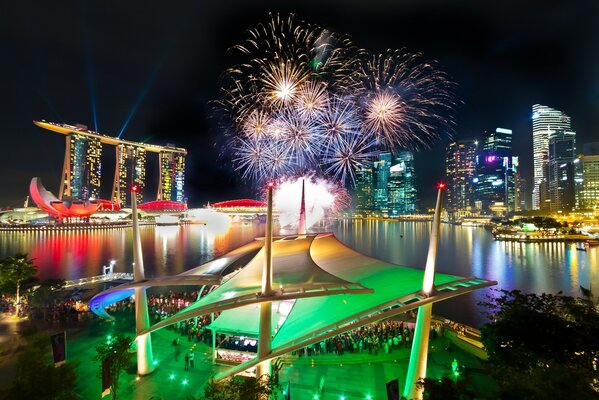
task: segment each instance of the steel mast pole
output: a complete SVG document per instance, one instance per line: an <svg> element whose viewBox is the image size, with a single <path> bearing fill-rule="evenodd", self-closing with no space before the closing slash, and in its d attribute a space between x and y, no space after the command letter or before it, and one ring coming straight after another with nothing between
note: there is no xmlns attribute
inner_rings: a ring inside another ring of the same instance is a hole
<svg viewBox="0 0 599 400"><path fill-rule="evenodd" d="M146 330L150 327L147 302L146 287L138 287L133 290L135 290L135 308L136 330L138 335L136 339L137 343L137 374L141 376L149 374L153 371L155 367L153 357L151 335L150 333L139 335L139 332ZM139 282L144 280L145 276L141 241L139 229L139 222L137 204L137 199L138 185L133 185L131 189L132 205L133 234L134 244L133 250L134 260L134 281Z"/></svg>
<svg viewBox="0 0 599 400"><path fill-rule="evenodd" d="M301 199L300 210L299 221L298 234L301 235L306 235L307 233L306 221L305 200L305 181L306 180L302 179L302 190Z"/></svg>
<svg viewBox="0 0 599 400"><path fill-rule="evenodd" d="M272 241L273 197L273 190L274 182L270 181L268 186L267 216L264 249L264 259L262 279L262 296L270 296L272 292ZM260 318L258 348L258 357L265 357L271 353L272 309L272 302L269 301L260 303ZM271 360L258 364L256 372L257 378L267 375L270 376L271 372Z"/></svg>
<svg viewBox="0 0 599 400"><path fill-rule="evenodd" d="M422 399L423 391L418 388L417 383L418 380L426 377L428 349L432 310L432 303L428 303L419 307L407 374L403 396L409 399ZM423 282L423 294L428 297L432 294L434 287L434 280L436 260L440 227L440 220L445 183L438 183L438 193L430 240L428 253Z"/></svg>

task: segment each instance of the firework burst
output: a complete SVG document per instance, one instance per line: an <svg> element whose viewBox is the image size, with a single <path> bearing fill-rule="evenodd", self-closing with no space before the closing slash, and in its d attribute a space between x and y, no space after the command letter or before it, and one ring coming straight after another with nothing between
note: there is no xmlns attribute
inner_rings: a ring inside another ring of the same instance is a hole
<svg viewBox="0 0 599 400"><path fill-rule="evenodd" d="M227 121L227 150L231 152L234 166L243 177L259 184L268 179L279 179L288 175L298 176L313 173L331 177L345 183L354 182L356 170L369 163L378 151L415 150L428 147L439 136L439 132L450 133L453 126L452 114L455 104L451 92L455 85L430 62L426 62L421 55L409 53L403 50L388 51L380 55L369 55L366 51L357 49L349 38L297 19L293 14L286 18L273 13L269 20L248 31L248 37L243 43L231 49L245 60L227 70L223 77L223 94L216 106Z"/></svg>
<svg viewBox="0 0 599 400"><path fill-rule="evenodd" d="M355 184L355 172L361 167L368 163L376 152L375 150L376 142L367 135L363 135L357 132L352 134L342 136L333 146L329 146L324 157L324 164L326 167L326 172L331 175L334 179L343 182L350 180Z"/></svg>
<svg viewBox="0 0 599 400"><path fill-rule="evenodd" d="M444 128L450 132L454 125L454 120L446 115L451 115L455 106L451 93L455 85L449 80L447 75L435 68L431 62L426 62L420 54L411 54L404 50L386 51L386 53L362 58L357 73L352 75L352 86L359 94L364 111L365 129L376 138L379 143L390 150L405 148L415 150L429 147L431 143L439 137L438 128Z"/></svg>

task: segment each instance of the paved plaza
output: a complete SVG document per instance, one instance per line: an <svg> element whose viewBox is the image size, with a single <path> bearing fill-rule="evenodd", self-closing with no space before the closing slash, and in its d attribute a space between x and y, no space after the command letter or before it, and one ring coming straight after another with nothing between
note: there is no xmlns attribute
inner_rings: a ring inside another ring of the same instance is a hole
<svg viewBox="0 0 599 400"><path fill-rule="evenodd" d="M366 399L368 395L373 399L386 399L385 382L398 378L402 389L406 374L410 348L400 348L388 354L369 355L366 351L360 354L328 354L309 357L300 357L290 354L283 358L283 367L280 373L280 382L285 386L290 382L292 399L313 399L316 394L321 399ZM188 342L186 338L167 328L152 334L154 353L158 368L150 375L136 379L135 363L121 376L120 399L146 400L150 399L181 400L199 397L206 381L218 372L224 371L226 367L212 364L210 347L203 343ZM99 363L94 360L96 345L111 335L118 333L133 335L133 314L113 325L96 321L88 323L81 329L67 334L67 349L69 362L78 362L77 392L83 399L100 399ZM446 338L431 341L431 351L429 355L429 375L439 377L451 373L451 361L455 358L473 372L481 369L481 364L479 360L451 345ZM184 371L184 355L194 344L195 367L189 371ZM175 338L181 339L178 347L172 344ZM475 379L483 384L484 376L479 376ZM324 396L319 390L324 384Z"/></svg>

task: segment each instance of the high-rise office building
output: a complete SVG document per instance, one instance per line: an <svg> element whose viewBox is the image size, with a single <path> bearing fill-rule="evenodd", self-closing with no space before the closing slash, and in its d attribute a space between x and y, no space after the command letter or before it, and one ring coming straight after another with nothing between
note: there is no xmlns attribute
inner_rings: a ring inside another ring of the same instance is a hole
<svg viewBox="0 0 599 400"><path fill-rule="evenodd" d="M475 203L473 182L477 179L476 168L476 156L478 152L478 141L474 140L461 140L449 144L446 155L446 167L448 210L452 216L472 211Z"/></svg>
<svg viewBox="0 0 599 400"><path fill-rule="evenodd" d="M356 171L356 187L354 193L355 212L364 216L372 214L374 210L373 181L373 169L371 164L369 165L364 165Z"/></svg>
<svg viewBox="0 0 599 400"><path fill-rule="evenodd" d="M390 152L385 152L378 155L377 159L373 164L373 178L374 188L373 192L374 208L375 213L381 216L389 216L388 201L388 183L390 175L390 170L392 163L392 156Z"/></svg>
<svg viewBox="0 0 599 400"><path fill-rule="evenodd" d="M579 159L582 164L582 186L579 197L580 207L582 209L599 209L599 142L597 142L583 146L583 155Z"/></svg>
<svg viewBox="0 0 599 400"><path fill-rule="evenodd" d="M512 130L498 127L495 131L485 132L482 148L482 152L478 153L476 159L476 177L473 181L476 203L484 213L493 210L502 210L506 212L516 211L520 208L517 199L517 187L520 176L518 171L519 165L518 157L512 156Z"/></svg>
<svg viewBox="0 0 599 400"><path fill-rule="evenodd" d="M66 136L66 150L61 185L59 191L59 198L68 197L78 200L86 200L99 198L100 194L102 145L99 139L75 133L71 133Z"/></svg>
<svg viewBox="0 0 599 400"><path fill-rule="evenodd" d="M576 133L559 129L552 132L549 137L548 168L548 176L547 178L549 191L550 211L554 212L559 211L572 211L575 206L575 167L574 163L576 152Z"/></svg>
<svg viewBox="0 0 599 400"><path fill-rule="evenodd" d="M394 156L393 164L390 168L390 175L388 181L388 216L393 217L401 215L414 213L416 209L416 197L415 178L413 158L413 154L407 151L401 151Z"/></svg>
<svg viewBox="0 0 599 400"><path fill-rule="evenodd" d="M548 171L547 164L549 161L549 135L557 130L562 130L565 132L572 132L570 117L563 112L544 105L536 104L532 106L532 125L533 147L533 182L532 203L533 209L542 209L542 200L549 200L548 189Z"/></svg>
<svg viewBox="0 0 599 400"><path fill-rule="evenodd" d="M485 132L483 146L483 151L488 154L493 154L499 157L508 157L512 155L512 130L503 128L496 128L495 132Z"/></svg>
<svg viewBox="0 0 599 400"><path fill-rule="evenodd" d="M356 185L353 196L356 213L364 216L373 215L385 217L412 213L416 211L416 197L415 176L413 154L406 151L401 151L393 155L387 152L379 154L372 164L364 165L356 171Z"/></svg>

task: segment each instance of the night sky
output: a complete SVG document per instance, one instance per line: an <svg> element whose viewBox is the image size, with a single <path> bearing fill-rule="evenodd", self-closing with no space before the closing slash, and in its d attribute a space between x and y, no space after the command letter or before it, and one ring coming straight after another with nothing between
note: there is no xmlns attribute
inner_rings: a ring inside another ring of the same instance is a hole
<svg viewBox="0 0 599 400"><path fill-rule="evenodd" d="M227 159L220 157L219 130L207 104L218 97L219 75L235 61L227 53L228 47L242 42L245 30L268 18L268 12L295 13L301 18L340 33L350 34L357 45L375 51L403 47L437 61L458 84L457 97L463 103L457 114L456 138L479 138L484 130L499 127L514 129L515 153L519 155L530 188L532 163L531 106L536 102L562 110L571 116L579 144L599 140L599 1L431 1L425 0L403 1L223 1L38 1L20 0L0 4L0 105L2 145L0 160L0 206L18 206L26 196L31 177L39 175L50 190L57 193L64 154L64 136L35 127L31 121L38 118L58 122L85 124L94 129L93 104L95 99L98 131L116 136L137 105L122 138L160 144L173 143L189 150L186 189L191 205L254 195L249 185L236 178ZM442 178L446 138L415 158L421 206L430 206L434 194L433 183ZM103 189L108 196L112 183L112 167L105 159ZM104 153L114 153L107 146Z"/></svg>

